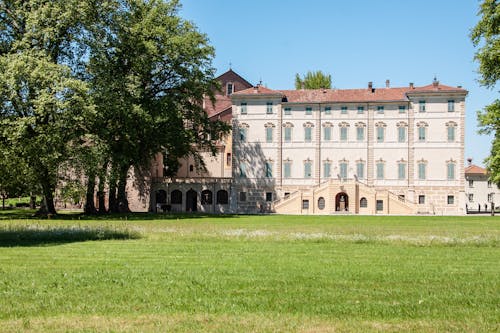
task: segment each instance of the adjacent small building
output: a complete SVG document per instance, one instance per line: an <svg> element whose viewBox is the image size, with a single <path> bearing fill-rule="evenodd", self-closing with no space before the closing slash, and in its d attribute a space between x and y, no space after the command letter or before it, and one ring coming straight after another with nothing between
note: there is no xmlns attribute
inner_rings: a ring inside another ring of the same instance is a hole
<svg viewBox="0 0 500 333"><path fill-rule="evenodd" d="M466 200L466 207L467 213L474 213L491 212L492 207L496 207L500 206L500 190L496 184L490 181L487 170L472 163L472 159L468 159L469 164L465 169L465 174L466 186L465 190Z"/></svg>

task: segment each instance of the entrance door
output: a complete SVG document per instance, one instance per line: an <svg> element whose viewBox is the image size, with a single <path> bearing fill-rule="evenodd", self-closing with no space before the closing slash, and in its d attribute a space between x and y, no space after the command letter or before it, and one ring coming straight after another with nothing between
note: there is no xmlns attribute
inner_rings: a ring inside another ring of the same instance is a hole
<svg viewBox="0 0 500 333"><path fill-rule="evenodd" d="M340 212L344 211L348 211L349 206L348 203L348 196L345 192L341 192L336 195L335 202L336 211L340 211Z"/></svg>
<svg viewBox="0 0 500 333"><path fill-rule="evenodd" d="M186 193L186 211L189 212L196 212L197 210L197 192L191 189Z"/></svg>

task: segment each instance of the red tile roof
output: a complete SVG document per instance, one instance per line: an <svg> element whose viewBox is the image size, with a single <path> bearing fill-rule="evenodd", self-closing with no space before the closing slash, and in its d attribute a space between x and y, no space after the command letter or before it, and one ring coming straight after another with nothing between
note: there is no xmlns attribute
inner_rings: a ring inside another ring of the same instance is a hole
<svg viewBox="0 0 500 333"><path fill-rule="evenodd" d="M243 90L234 93L233 95L272 95L281 96L282 92L264 87L260 85Z"/></svg>
<svg viewBox="0 0 500 333"><path fill-rule="evenodd" d="M205 105L205 110L207 113L209 118L211 118L218 115L224 111L225 111L232 108L232 103L231 98L230 96L220 95L216 95L215 98L215 103L211 103L213 102L209 99L211 98L206 97L204 101Z"/></svg>
<svg viewBox="0 0 500 333"><path fill-rule="evenodd" d="M438 85L431 84L426 86L413 88L407 87L360 89L311 89L289 90L274 90L261 86L254 87L234 93L233 95L238 96L269 95L278 96L282 95L287 102L294 103L336 102L371 102L408 101L407 94L415 93L434 92L449 92L468 93L465 89L452 87L438 84Z"/></svg>
<svg viewBox="0 0 500 333"><path fill-rule="evenodd" d="M465 168L465 174L479 174L484 175L488 174L487 170L478 166L474 165L471 165Z"/></svg>
<svg viewBox="0 0 500 333"><path fill-rule="evenodd" d="M408 91L408 93L417 92L452 92L467 93L467 90L466 90L462 88L453 87L445 85L439 84L431 84L421 87L415 87L415 88Z"/></svg>

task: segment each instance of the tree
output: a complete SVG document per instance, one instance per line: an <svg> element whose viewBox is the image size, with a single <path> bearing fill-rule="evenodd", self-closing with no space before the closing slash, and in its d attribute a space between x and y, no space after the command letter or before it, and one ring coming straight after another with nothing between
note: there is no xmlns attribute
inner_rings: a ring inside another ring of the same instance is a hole
<svg viewBox="0 0 500 333"><path fill-rule="evenodd" d="M215 154L215 142L228 132L228 125L220 121L210 121L202 106L203 96L212 94L214 71L211 65L214 53L205 35L199 33L191 23L183 20L178 16L179 1L120 0L114 11L110 11L104 21L105 29L98 27L94 32L95 36L88 68L93 96L97 111L96 122L96 135L107 145L109 173L108 177L110 210L124 212L129 211L125 188L128 174L132 166L137 170L146 170L156 153L166 151L169 158L178 158L190 155L198 157L198 149L210 149Z"/></svg>
<svg viewBox="0 0 500 333"><path fill-rule="evenodd" d="M0 196L2 199L2 209L5 209L5 199L11 197L23 195L28 192L28 185L31 184L31 179L29 175L26 166L22 164L22 161L10 150L5 147L0 147Z"/></svg>
<svg viewBox="0 0 500 333"><path fill-rule="evenodd" d="M480 6L479 15L481 16L480 20L471 32L471 38L474 46L479 47L477 52L474 57L479 63L480 83L493 90L500 78L500 3L496 0L484 0ZM493 134L493 140L490 155L485 161L487 167L491 174L491 180L500 186L500 100L496 99L493 103L489 105L483 110L478 112L478 118L481 128L480 133Z"/></svg>
<svg viewBox="0 0 500 333"><path fill-rule="evenodd" d="M88 102L88 86L77 74L85 51L78 39L82 34L82 23L89 8L89 2L76 0L30 1L11 0L0 2L0 141L6 142L28 168L42 189L46 212L55 214L54 197L58 171L62 162L68 158L68 144L75 140L84 130L86 115L94 110Z"/></svg>
<svg viewBox="0 0 500 333"><path fill-rule="evenodd" d="M308 71L306 75L304 75L302 79L297 72L295 79L295 88L298 89L331 89L331 74L326 74L321 71Z"/></svg>

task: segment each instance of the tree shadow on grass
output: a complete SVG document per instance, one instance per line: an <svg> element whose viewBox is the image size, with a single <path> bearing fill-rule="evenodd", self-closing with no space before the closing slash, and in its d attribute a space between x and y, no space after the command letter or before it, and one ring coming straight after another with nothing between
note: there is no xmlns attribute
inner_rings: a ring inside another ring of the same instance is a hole
<svg viewBox="0 0 500 333"><path fill-rule="evenodd" d="M0 211L0 220L15 219L32 219L71 220L107 220L105 221L114 220L112 221L129 220L133 221L140 220L168 220L191 219L216 218L220 219L240 217L239 215L227 214L212 214L190 213L145 213L139 212L135 213L98 214L92 215L76 212L62 212L56 215L39 215L33 210L21 210L12 210Z"/></svg>
<svg viewBox="0 0 500 333"><path fill-rule="evenodd" d="M59 245L69 243L91 241L114 240L122 240L137 239L141 238L140 232L123 229L99 227L82 227L78 226L66 227L19 226L6 226L0 228L0 247L13 247L22 246L24 247L46 245Z"/></svg>

